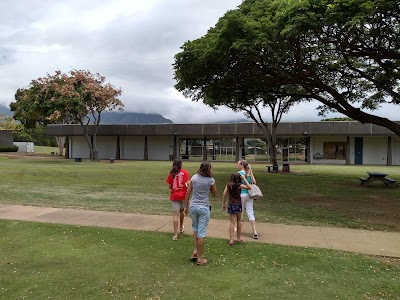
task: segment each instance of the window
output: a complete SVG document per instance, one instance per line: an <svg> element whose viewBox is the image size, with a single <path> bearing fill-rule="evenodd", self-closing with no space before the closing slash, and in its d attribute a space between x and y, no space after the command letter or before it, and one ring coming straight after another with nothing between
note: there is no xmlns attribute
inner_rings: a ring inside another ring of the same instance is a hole
<svg viewBox="0 0 400 300"><path fill-rule="evenodd" d="M346 158L346 149L347 143L345 142L324 142L323 145L323 157L324 159L328 159L345 160Z"/></svg>

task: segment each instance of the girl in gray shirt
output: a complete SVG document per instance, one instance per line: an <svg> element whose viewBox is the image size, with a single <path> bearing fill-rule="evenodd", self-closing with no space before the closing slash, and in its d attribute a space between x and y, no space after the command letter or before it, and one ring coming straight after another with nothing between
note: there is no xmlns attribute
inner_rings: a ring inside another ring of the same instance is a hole
<svg viewBox="0 0 400 300"><path fill-rule="evenodd" d="M185 214L187 214L189 210L192 221L192 225L194 246L194 250L191 259L193 260L197 260L197 265L202 265L207 263L207 260L203 256L206 231L210 216L209 192L214 196L217 196L217 190L215 180L212 176L211 170L212 168L209 162L206 161L201 163L199 170L191 179L189 183L185 201L186 201ZM189 206L189 198L191 194L190 207Z"/></svg>

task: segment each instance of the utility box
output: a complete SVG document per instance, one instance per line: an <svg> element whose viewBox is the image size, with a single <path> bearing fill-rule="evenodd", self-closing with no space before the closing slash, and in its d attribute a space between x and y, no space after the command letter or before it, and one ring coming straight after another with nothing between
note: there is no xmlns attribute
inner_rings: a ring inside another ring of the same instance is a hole
<svg viewBox="0 0 400 300"><path fill-rule="evenodd" d="M33 153L34 151L34 143L32 142L14 142L13 144L16 146L18 146L18 152L24 152Z"/></svg>

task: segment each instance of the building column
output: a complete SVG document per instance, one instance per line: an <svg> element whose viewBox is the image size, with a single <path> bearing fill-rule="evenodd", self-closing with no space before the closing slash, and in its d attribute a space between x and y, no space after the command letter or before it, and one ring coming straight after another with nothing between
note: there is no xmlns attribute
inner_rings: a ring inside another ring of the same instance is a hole
<svg viewBox="0 0 400 300"><path fill-rule="evenodd" d="M207 137L204 137L203 140L203 161L206 161L207 159Z"/></svg>
<svg viewBox="0 0 400 300"><path fill-rule="evenodd" d="M235 155L236 153L235 158L235 159L237 163L240 159L240 144L239 137L236 137L236 151Z"/></svg>
<svg viewBox="0 0 400 300"><path fill-rule="evenodd" d="M175 159L179 157L178 153L177 152L178 147L177 146L177 136L178 135L174 134L173 145L173 159Z"/></svg>
<svg viewBox="0 0 400 300"><path fill-rule="evenodd" d="M346 149L346 165L350 165L350 136L347 136Z"/></svg>
<svg viewBox="0 0 400 300"><path fill-rule="evenodd" d="M120 136L117 136L116 149L116 153L115 158L116 160L120 160L121 159L120 156Z"/></svg>
<svg viewBox="0 0 400 300"><path fill-rule="evenodd" d="M148 161L148 136L145 136L144 147L144 160L147 161Z"/></svg>
<svg viewBox="0 0 400 300"><path fill-rule="evenodd" d="M312 156L313 151L312 147L311 138L309 135L306 140L306 144L307 160L307 164L312 164L313 162L313 154Z"/></svg>
<svg viewBox="0 0 400 300"><path fill-rule="evenodd" d="M392 150L392 137L390 136L388 136L387 153L387 164L388 166L392 166L393 165Z"/></svg>
<svg viewBox="0 0 400 300"><path fill-rule="evenodd" d="M70 157L70 153L69 138L67 135L65 143L65 155L64 155L66 159L69 159Z"/></svg>

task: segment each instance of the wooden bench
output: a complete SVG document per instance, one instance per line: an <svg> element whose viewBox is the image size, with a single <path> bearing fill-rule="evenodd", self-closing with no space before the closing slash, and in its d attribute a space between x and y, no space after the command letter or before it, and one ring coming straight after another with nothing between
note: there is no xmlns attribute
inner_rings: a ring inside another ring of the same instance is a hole
<svg viewBox="0 0 400 300"><path fill-rule="evenodd" d="M390 178L384 178L387 180L392 183L397 183L397 180Z"/></svg>
<svg viewBox="0 0 400 300"><path fill-rule="evenodd" d="M363 184L363 183L368 181L368 179L363 177L360 177L361 184Z"/></svg>
<svg viewBox="0 0 400 300"><path fill-rule="evenodd" d="M268 166L267 164L266 169L267 167L267 172L269 173L273 172L277 173L279 169L279 166L278 165L274 166L270 165L272 166Z"/></svg>

